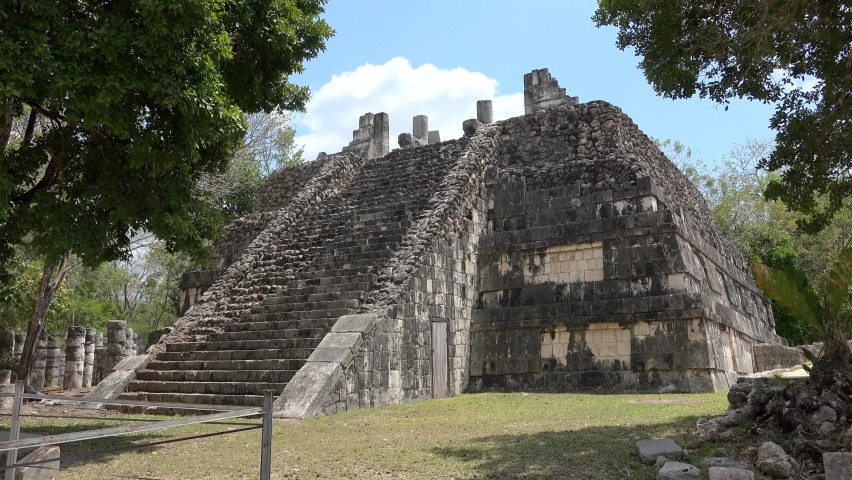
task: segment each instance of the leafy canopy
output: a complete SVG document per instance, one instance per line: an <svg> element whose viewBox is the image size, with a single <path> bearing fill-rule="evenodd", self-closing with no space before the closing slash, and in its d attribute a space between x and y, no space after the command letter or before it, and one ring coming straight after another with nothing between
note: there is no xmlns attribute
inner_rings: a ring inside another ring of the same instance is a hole
<svg viewBox="0 0 852 480"><path fill-rule="evenodd" d="M318 54L334 31L320 18L325 0L201 0L197 1L145 0L109 1L93 0L54 0L47 2L0 2L0 157L0 274L9 274L7 267L15 246L24 243L52 263L69 250L89 265L129 257L131 238L143 230L166 240L167 248L203 255L204 242L217 234L222 214L199 191L199 179L224 171L246 132L245 113L304 109L309 89L289 83L289 75L303 71L302 63Z"/></svg>
<svg viewBox="0 0 852 480"><path fill-rule="evenodd" d="M668 98L688 98L696 95L724 103L735 97L752 99L777 105L769 124L776 132L776 147L761 163L761 168L782 173L767 185L765 195L770 199L781 199L789 208L806 214L798 224L811 232L823 228L852 192L851 159L847 154L852 148L852 31L852 4L848 1L756 0L714 0L698 2L686 0L599 0L599 7L593 18L598 26L618 27L617 45L621 50L631 47L641 59L639 66L657 93Z"/></svg>

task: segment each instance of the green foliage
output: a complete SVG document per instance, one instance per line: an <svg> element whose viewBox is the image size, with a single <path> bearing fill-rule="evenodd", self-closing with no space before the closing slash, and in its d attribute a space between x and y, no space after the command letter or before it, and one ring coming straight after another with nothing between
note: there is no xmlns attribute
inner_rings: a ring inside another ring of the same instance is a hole
<svg viewBox="0 0 852 480"><path fill-rule="evenodd" d="M244 137L246 122L243 112L303 109L309 90L289 83L289 75L303 71L302 63L317 55L333 32L320 17L325 0L236 0L229 2L206 2L57 0L49 2L7 2L0 5L0 187L0 275L9 283L15 246L26 242L36 255L52 265L69 250L89 267L131 257L133 239L141 232L149 232L164 240L167 251L185 251L204 258L206 244L219 233L223 214L199 186L199 179L225 171ZM14 125L29 125L32 117L39 133L29 137Z"/></svg>
<svg viewBox="0 0 852 480"><path fill-rule="evenodd" d="M19 360L15 356L7 352L0 355L0 370L4 370L17 371L19 364Z"/></svg>
<svg viewBox="0 0 852 480"><path fill-rule="evenodd" d="M794 2L787 0L748 0L697 2L686 0L599 0L599 7L592 18L598 26L618 27L617 47L623 50L630 46L641 59L639 65L649 82L660 96L677 99L698 96L726 104L732 98L746 98L775 104L776 109L769 126L776 131L775 149L760 162L766 170L780 173L765 185L766 198L782 200L789 209L804 213L797 219L799 226L813 233L828 226L832 216L844 207L844 201L852 192L852 177L847 173L852 163L848 155L852 145L852 103L845 101L852 85L852 63L848 48L852 41L852 5L847 1L823 2Z"/></svg>
<svg viewBox="0 0 852 480"><path fill-rule="evenodd" d="M820 329L824 328L824 310L813 290L810 286L806 275L802 272L794 269L778 270L762 264L757 261L753 261L752 268L757 285L763 290L764 295L778 303L790 311L794 316L807 320L814 326Z"/></svg>
<svg viewBox="0 0 852 480"><path fill-rule="evenodd" d="M264 180L272 170L282 166L302 162L303 149L295 147L295 131L289 124L290 116L279 113L268 114L262 112L248 115L249 124L243 143L235 153L229 169L222 174L203 177L200 183L202 192L211 193L210 200L223 214L226 222L250 213L256 193Z"/></svg>
<svg viewBox="0 0 852 480"><path fill-rule="evenodd" d="M852 248L845 248L840 253L832 268L821 299L810 286L804 272L794 268L780 270L771 268L754 260L752 267L758 287L762 289L765 295L783 306L795 316L811 323L819 332L824 342L823 359L817 361L811 352L803 352L808 359L814 362L814 368L820 370L813 375L820 381L826 377L831 378L831 374L826 372L822 367L837 362L845 366L848 361L849 349L843 338L840 313L841 307L848 303L848 292L852 277L849 273L852 269Z"/></svg>

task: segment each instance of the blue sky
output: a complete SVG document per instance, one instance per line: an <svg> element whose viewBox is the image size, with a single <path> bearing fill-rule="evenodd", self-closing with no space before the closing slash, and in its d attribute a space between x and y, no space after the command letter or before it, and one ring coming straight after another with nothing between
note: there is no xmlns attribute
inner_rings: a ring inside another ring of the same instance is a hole
<svg viewBox="0 0 852 480"><path fill-rule="evenodd" d="M744 100L732 101L729 110L707 99L670 100L657 96L637 67L639 58L630 51L622 52L615 47L616 29L595 27L591 19L597 3L592 0L485 1L329 0L324 18L337 32L317 58L307 63L305 72L290 79L311 88L313 96L305 114L296 115L297 142L306 145L305 159L313 159L319 151L337 152L351 140L351 131L358 127L358 116L366 112L386 112L390 115L391 145L395 148L397 134L411 131L413 114L428 115L431 129L439 129L443 140L460 137L462 120L475 117L475 100L494 99L495 120L523 114L523 75L536 68L547 68L571 96L579 96L581 101L604 100L620 107L650 136L681 141L711 164L748 138L770 139L774 136L767 126L774 107Z"/></svg>

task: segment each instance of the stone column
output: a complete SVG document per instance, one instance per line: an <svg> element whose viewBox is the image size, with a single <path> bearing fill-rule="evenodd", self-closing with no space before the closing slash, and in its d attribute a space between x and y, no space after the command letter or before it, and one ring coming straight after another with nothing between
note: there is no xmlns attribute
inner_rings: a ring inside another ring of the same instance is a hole
<svg viewBox="0 0 852 480"><path fill-rule="evenodd" d="M129 326L126 330L126 342L125 346L126 350L126 356L132 356L136 354L135 349L134 337L135 333Z"/></svg>
<svg viewBox="0 0 852 480"><path fill-rule="evenodd" d="M423 146L428 144L428 117L424 115L418 115L413 117L413 129L412 133L414 140L415 147Z"/></svg>
<svg viewBox="0 0 852 480"><path fill-rule="evenodd" d="M484 124L488 124L493 123L493 117L492 100L479 100L476 105L477 115L477 120Z"/></svg>
<svg viewBox="0 0 852 480"><path fill-rule="evenodd" d="M47 339L43 331L36 343L36 346L34 354L34 366L31 375L31 382L34 388L41 390L44 386L45 382L47 349Z"/></svg>
<svg viewBox="0 0 852 480"><path fill-rule="evenodd" d="M441 143L440 136L440 134L438 130L433 130L435 131L428 131L428 144L432 145L433 144Z"/></svg>
<svg viewBox="0 0 852 480"><path fill-rule="evenodd" d="M95 335L94 360L94 366L92 376L92 386L96 385L104 378L104 374L106 358L106 349L104 343L104 336L102 332L97 331Z"/></svg>
<svg viewBox="0 0 852 480"><path fill-rule="evenodd" d="M389 127L389 114L381 112L374 116L373 123L372 147L371 150L372 158L381 158L387 155L390 150Z"/></svg>
<svg viewBox="0 0 852 480"><path fill-rule="evenodd" d="M140 349L139 338L140 336L138 332L134 332L133 336L134 354L135 355L139 355L140 353Z"/></svg>
<svg viewBox="0 0 852 480"><path fill-rule="evenodd" d="M115 366L128 356L126 347L127 339L127 325L125 321L113 320L108 323L107 341L106 350L106 356L104 364L104 378L114 371Z"/></svg>
<svg viewBox="0 0 852 480"><path fill-rule="evenodd" d="M95 349L95 340L97 331L93 328L88 328L85 330L84 353L84 361L82 383L82 388L87 388L92 387L93 383L92 383L94 367Z"/></svg>
<svg viewBox="0 0 852 480"><path fill-rule="evenodd" d="M60 364L64 363L62 357L62 352L60 346L59 341L53 337L49 337L47 342L46 355L45 384L46 387L59 387L63 384L60 375Z"/></svg>
<svg viewBox="0 0 852 480"><path fill-rule="evenodd" d="M63 379L63 389L67 390L79 388L83 386L86 341L87 337L85 328L81 326L71 326L68 331L66 346L65 367Z"/></svg>

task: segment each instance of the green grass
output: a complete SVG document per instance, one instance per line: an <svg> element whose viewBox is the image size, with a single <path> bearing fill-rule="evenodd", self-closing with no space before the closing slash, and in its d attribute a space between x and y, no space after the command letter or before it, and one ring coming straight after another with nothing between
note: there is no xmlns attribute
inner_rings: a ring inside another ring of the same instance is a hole
<svg viewBox="0 0 852 480"><path fill-rule="evenodd" d="M657 469L640 465L635 445L638 439L670 437L685 447L695 440L694 427L697 417L721 415L727 406L725 393L678 395L628 395L491 393L462 395L452 398L355 411L303 421L275 421L273 441L273 478L499 478L654 479ZM94 479L118 476L186 479L257 478L259 473L260 430L151 447L140 447L116 454L100 454L68 462L69 457L107 448L131 447L144 443L239 428L235 425L199 425L62 446L64 467L58 479ZM99 420L25 419L24 430L57 433L118 424ZM732 454L736 445L710 444L686 454L696 464L703 456Z"/></svg>

